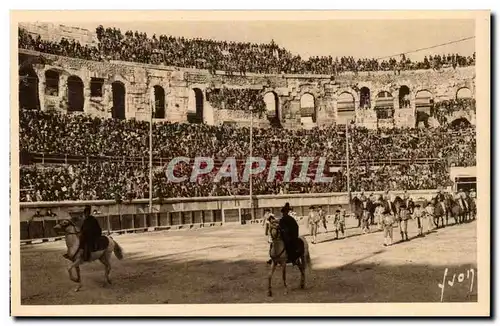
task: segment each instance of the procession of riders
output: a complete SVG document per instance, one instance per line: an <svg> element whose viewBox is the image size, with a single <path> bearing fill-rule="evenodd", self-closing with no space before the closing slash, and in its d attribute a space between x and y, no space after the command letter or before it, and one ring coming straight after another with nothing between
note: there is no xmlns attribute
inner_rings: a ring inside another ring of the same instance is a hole
<svg viewBox="0 0 500 326"><path fill-rule="evenodd" d="M406 191L401 195L390 195L388 191L378 197L372 194L367 197L362 191L359 197L354 196L351 202L351 206L354 216L358 221L358 225L364 234L370 232L370 226L377 225L377 228L384 231L384 245L389 247L393 242L393 226L397 223L401 238L401 241L408 241L408 224L411 219L415 223L418 231L418 236L423 236L435 229L451 225L453 219L453 224L461 224L472 220L476 218L476 195L475 191L461 191L453 193L439 189L437 194L430 201L420 197L415 201L409 197Z"/></svg>
<svg viewBox="0 0 500 326"><path fill-rule="evenodd" d="M401 195L390 194L386 191L377 197L372 193L367 197L362 190L359 196L354 196L350 202L350 214L340 205L336 206L333 218L333 230L336 235L335 239L339 239L339 233L345 238L346 218L351 216L357 219L358 225L363 234L370 233L370 227L376 227L379 231L383 229L384 239L384 246L391 246L394 241L393 233L395 224L397 225L402 241L408 241L408 224L411 220L416 226L419 237L424 236L434 230L451 225L453 218L453 224L461 224L476 219L476 194L475 190L467 191L461 190L454 193L440 189L437 194L429 200L422 198L412 199L405 190ZM306 221L313 244L317 243L317 235L321 227L328 233L327 222L327 215L321 206L310 206ZM279 219L267 208L264 212L264 223L267 236L270 223L278 223ZM287 217L296 217L287 202Z"/></svg>

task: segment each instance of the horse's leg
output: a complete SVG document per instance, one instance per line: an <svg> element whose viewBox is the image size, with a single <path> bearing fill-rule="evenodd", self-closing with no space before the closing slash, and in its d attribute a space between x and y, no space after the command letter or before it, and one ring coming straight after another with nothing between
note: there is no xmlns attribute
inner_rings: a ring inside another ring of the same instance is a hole
<svg viewBox="0 0 500 326"><path fill-rule="evenodd" d="M108 254L106 251L99 259L105 267L105 279L108 284L112 284L111 280L110 279L110 274L111 268L110 259L111 253Z"/></svg>
<svg viewBox="0 0 500 326"><path fill-rule="evenodd" d="M286 280L286 262L282 264L282 275L283 283L285 290L284 294L286 295L288 292L288 290Z"/></svg>
<svg viewBox="0 0 500 326"><path fill-rule="evenodd" d="M272 296L272 289L271 285L272 281L272 277L274 273L276 268L276 264L274 260L272 261L271 270L268 276L268 296Z"/></svg>
<svg viewBox="0 0 500 326"><path fill-rule="evenodd" d="M303 254L300 260L301 260L299 267L301 275L301 279L300 288L303 289L305 288L305 274L306 262L305 257Z"/></svg>
<svg viewBox="0 0 500 326"><path fill-rule="evenodd" d="M77 283L77 287L75 288L75 292L78 292L81 288L82 286L81 281L80 268L79 266L81 262L79 257L78 257L73 264L72 263L68 269L69 276L72 281L76 283ZM74 269L76 272L77 276L78 277L74 278L71 271Z"/></svg>
<svg viewBox="0 0 500 326"><path fill-rule="evenodd" d="M400 218L398 221L399 232L400 230L401 241L404 241L405 240L404 235L404 229L403 222Z"/></svg>

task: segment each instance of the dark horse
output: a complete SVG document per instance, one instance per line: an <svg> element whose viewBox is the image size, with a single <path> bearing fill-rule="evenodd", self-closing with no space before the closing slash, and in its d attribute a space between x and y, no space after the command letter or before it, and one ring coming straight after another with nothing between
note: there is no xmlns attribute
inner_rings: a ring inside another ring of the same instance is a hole
<svg viewBox="0 0 500 326"><path fill-rule="evenodd" d="M446 225L448 225L448 219L451 214L453 205L451 200L446 195L443 200L439 200L438 197L432 198L431 202L434 207L434 212L433 221L436 228L444 227L445 225L445 218L446 220ZM440 224L440 220L441 222L441 227Z"/></svg>

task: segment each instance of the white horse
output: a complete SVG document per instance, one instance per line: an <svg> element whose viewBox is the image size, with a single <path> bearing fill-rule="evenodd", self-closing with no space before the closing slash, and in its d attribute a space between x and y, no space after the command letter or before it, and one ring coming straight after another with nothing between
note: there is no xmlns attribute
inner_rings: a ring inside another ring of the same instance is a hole
<svg viewBox="0 0 500 326"><path fill-rule="evenodd" d="M271 264L271 270L268 276L268 296L272 296L272 278L277 266L282 265L282 276L285 289L285 295L288 291L286 280L286 266L288 258L285 247L285 244L281 236L281 232L279 228L278 222L272 222L269 226L269 231L271 238L270 256L272 261ZM305 286L305 272L306 268L311 269L311 260L308 247L308 244L304 236L299 237L303 243L303 248L297 261L297 264L301 273L301 281L300 286L303 290Z"/></svg>
<svg viewBox="0 0 500 326"><path fill-rule="evenodd" d="M80 232L74 223L70 220L64 219L54 226L54 230L57 232L64 232L67 251L67 253L63 256L73 262L68 269L70 279L78 284L74 291L78 292L82 287L80 273L80 265L87 262L91 262L99 259L105 267L105 279L108 284L111 284L110 276L111 266L111 255L113 252L119 260L123 259L123 251L116 241L109 236L102 236L97 251L91 252L89 261L83 261L83 249L78 250L80 243L79 236ZM76 270L77 278L73 277L72 270Z"/></svg>

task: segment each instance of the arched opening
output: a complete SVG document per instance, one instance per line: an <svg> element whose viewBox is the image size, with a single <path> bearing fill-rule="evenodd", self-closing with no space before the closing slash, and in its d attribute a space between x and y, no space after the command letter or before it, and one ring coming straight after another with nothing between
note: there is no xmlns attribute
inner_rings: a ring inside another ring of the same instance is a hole
<svg viewBox="0 0 500 326"><path fill-rule="evenodd" d="M355 100L353 94L346 92L342 92L338 98L337 103L337 124L347 124L355 120Z"/></svg>
<svg viewBox="0 0 500 326"><path fill-rule="evenodd" d="M37 75L32 67L26 67L19 70L19 109L40 109L40 104L39 100L38 87L39 80Z"/></svg>
<svg viewBox="0 0 500 326"><path fill-rule="evenodd" d="M472 98L472 93L470 89L466 87L465 87L458 89L458 90L456 94L456 98L459 99L465 99Z"/></svg>
<svg viewBox="0 0 500 326"><path fill-rule="evenodd" d="M428 121L429 117L433 114L434 101L432 93L426 90L421 90L416 93L415 100L416 113L415 111L416 118L416 126L423 125L428 128Z"/></svg>
<svg viewBox="0 0 500 326"><path fill-rule="evenodd" d="M300 102L300 106L301 122L305 125L311 124L316 122L315 101L314 97L311 93L306 93L301 96Z"/></svg>
<svg viewBox="0 0 500 326"><path fill-rule="evenodd" d="M67 81L68 99L68 111L73 112L80 111L84 111L84 86L82 81L79 77L75 76L70 76Z"/></svg>
<svg viewBox="0 0 500 326"><path fill-rule="evenodd" d="M371 108L371 94L370 89L366 87L362 87L360 90L360 108L363 109L367 109Z"/></svg>
<svg viewBox="0 0 500 326"><path fill-rule="evenodd" d="M155 109L154 116L155 119L164 119L165 117L165 92L163 88L163 87L157 85L155 86L154 87Z"/></svg>
<svg viewBox="0 0 500 326"><path fill-rule="evenodd" d="M204 123L204 95L202 90L198 88L194 88L189 94L188 103L188 123Z"/></svg>
<svg viewBox="0 0 500 326"><path fill-rule="evenodd" d="M58 72L54 70L49 70L45 72L45 95L52 96L58 96L59 92L59 83L60 77Z"/></svg>
<svg viewBox="0 0 500 326"><path fill-rule="evenodd" d="M410 100L410 92L409 88L405 85L404 85L400 87L399 92L399 97L398 95L399 101L399 107L405 109L410 108L411 105Z"/></svg>
<svg viewBox="0 0 500 326"><path fill-rule="evenodd" d="M378 93L375 102L375 108L378 120L379 119L389 119L393 118L394 114L394 100L392 94L386 91L383 91Z"/></svg>
<svg viewBox="0 0 500 326"><path fill-rule="evenodd" d="M281 126L280 122L279 111L279 99L276 93L271 91L266 93L263 98L264 102L266 106L266 111L268 119L270 122L272 126L279 127Z"/></svg>
<svg viewBox="0 0 500 326"><path fill-rule="evenodd" d="M117 119L124 120L125 118L125 96L126 92L125 87L123 83L119 81L116 81L112 83L112 93L113 101L112 114L112 118Z"/></svg>
<svg viewBox="0 0 500 326"><path fill-rule="evenodd" d="M450 126L455 129L463 129L471 127L471 123L466 118L462 117L454 120L450 123Z"/></svg>

